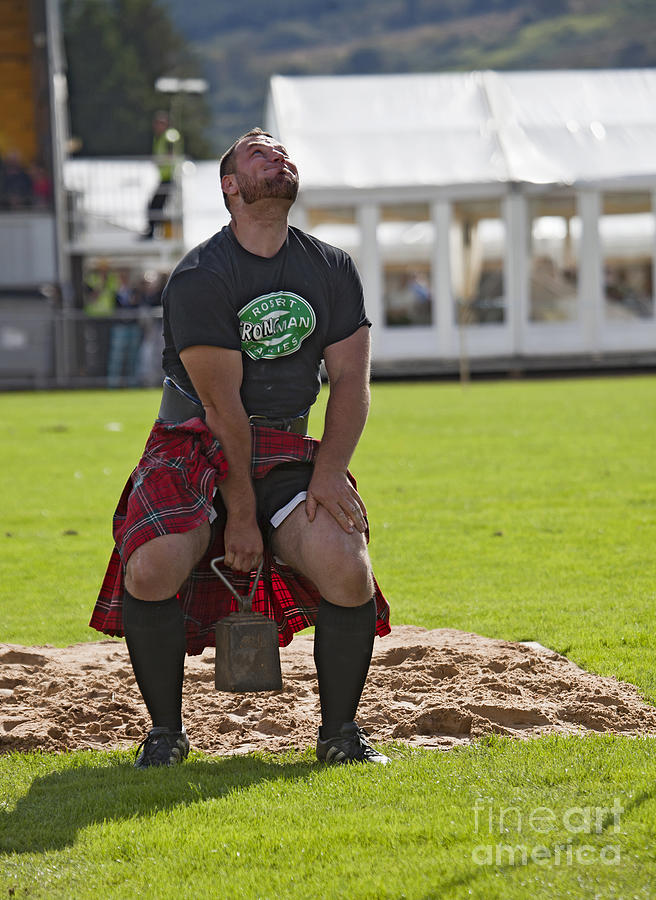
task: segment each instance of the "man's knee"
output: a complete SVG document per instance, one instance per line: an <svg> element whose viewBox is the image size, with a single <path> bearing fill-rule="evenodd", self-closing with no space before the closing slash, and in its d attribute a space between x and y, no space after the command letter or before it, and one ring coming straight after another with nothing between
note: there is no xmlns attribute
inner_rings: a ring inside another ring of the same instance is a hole
<svg viewBox="0 0 656 900"><path fill-rule="evenodd" d="M324 598L335 605L346 606L359 606L369 601L373 595L373 579L365 537L358 532L345 533L334 519L323 507L319 507L315 520L309 524L303 507L297 507L274 533L272 550L289 565L310 579Z"/></svg>
<svg viewBox="0 0 656 900"><path fill-rule="evenodd" d="M362 552L340 552L332 560L328 560L322 578L321 592L327 601L339 606L359 606L369 601L373 595L373 578L367 552L365 548Z"/></svg>
<svg viewBox="0 0 656 900"><path fill-rule="evenodd" d="M128 560L125 569L125 585L130 594L139 599L149 601L157 601L165 599L177 591L177 586L173 586L175 579L171 578L172 573L162 569L159 563L159 555L148 543L136 549Z"/></svg>
<svg viewBox="0 0 656 900"><path fill-rule="evenodd" d="M209 524L191 532L157 537L138 547L128 559L125 570L125 586L133 596L146 601L159 601L172 596L177 592L205 551L209 538Z"/></svg>

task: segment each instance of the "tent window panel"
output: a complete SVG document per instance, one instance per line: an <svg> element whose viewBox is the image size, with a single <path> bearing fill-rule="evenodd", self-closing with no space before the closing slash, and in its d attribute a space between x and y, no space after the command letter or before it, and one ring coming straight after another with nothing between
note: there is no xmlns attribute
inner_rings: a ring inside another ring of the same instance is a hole
<svg viewBox="0 0 656 900"><path fill-rule="evenodd" d="M575 197L538 198L531 202L529 317L531 322L563 322L576 320L578 316L579 247L581 234L581 220L575 213Z"/></svg>
<svg viewBox="0 0 656 900"><path fill-rule="evenodd" d="M377 231L377 239L383 267L383 301L386 326L430 326L433 321L433 299L431 290L432 272L431 261L434 245L434 227L430 219L430 211L427 204L383 206Z"/></svg>
<svg viewBox="0 0 656 900"><path fill-rule="evenodd" d="M460 325L486 325L503 323L506 319L506 308L504 262L506 231L499 200L488 200L483 207L480 203L453 203L450 234L450 267L456 322Z"/></svg>
<svg viewBox="0 0 656 900"><path fill-rule="evenodd" d="M604 306L606 319L614 321L654 318L654 289L653 282L654 260L655 222L650 193L638 192L628 193L610 192L603 195L602 214L599 225L604 271Z"/></svg>
<svg viewBox="0 0 656 900"><path fill-rule="evenodd" d="M361 232L356 220L356 207L318 207L307 210L308 231L317 238L341 249L353 256L357 265L361 250Z"/></svg>
<svg viewBox="0 0 656 900"><path fill-rule="evenodd" d="M386 264L383 271L384 277L384 298L385 320L388 326L428 325L432 324L432 299L430 287L430 268L428 264L409 265L397 264Z"/></svg>
<svg viewBox="0 0 656 900"><path fill-rule="evenodd" d="M308 209L307 214L308 223L310 230L315 230L320 227L327 225L356 225L356 211L354 206L340 206L338 207L315 207Z"/></svg>

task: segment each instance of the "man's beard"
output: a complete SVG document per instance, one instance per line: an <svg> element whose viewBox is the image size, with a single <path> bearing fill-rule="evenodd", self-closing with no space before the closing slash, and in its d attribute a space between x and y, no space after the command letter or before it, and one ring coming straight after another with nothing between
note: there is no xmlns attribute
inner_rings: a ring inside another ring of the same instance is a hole
<svg viewBox="0 0 656 900"><path fill-rule="evenodd" d="M298 180L286 172L281 172L272 178L254 179L246 175L235 173L240 194L245 204L249 205L260 200L269 199L282 199L294 202L298 192Z"/></svg>

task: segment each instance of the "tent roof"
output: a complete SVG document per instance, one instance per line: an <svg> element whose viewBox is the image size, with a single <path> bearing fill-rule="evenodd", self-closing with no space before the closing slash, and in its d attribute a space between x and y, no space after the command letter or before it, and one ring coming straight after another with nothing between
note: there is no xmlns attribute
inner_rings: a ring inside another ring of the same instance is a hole
<svg viewBox="0 0 656 900"><path fill-rule="evenodd" d="M307 77L275 76L271 79L267 108L267 127L286 145L299 167L304 188L372 188L490 183L507 181L562 184L656 174L656 69L604 70L513 72L482 71L466 73Z"/></svg>

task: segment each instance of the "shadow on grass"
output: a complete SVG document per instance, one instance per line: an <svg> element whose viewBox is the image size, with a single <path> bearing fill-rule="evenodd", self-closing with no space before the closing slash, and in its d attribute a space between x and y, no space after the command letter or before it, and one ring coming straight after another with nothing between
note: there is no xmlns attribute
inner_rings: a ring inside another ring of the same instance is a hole
<svg viewBox="0 0 656 900"><path fill-rule="evenodd" d="M124 820L227 796L264 781L293 781L307 777L319 765L308 755L307 761L297 756L272 758L247 756L188 761L181 766L138 771L133 768L131 756L127 762L124 756L112 755L109 764L88 764L83 755L71 757L71 767L35 778L28 792L11 812L2 812L0 803L0 852L36 852L61 849L74 843L79 830L95 823Z"/></svg>

